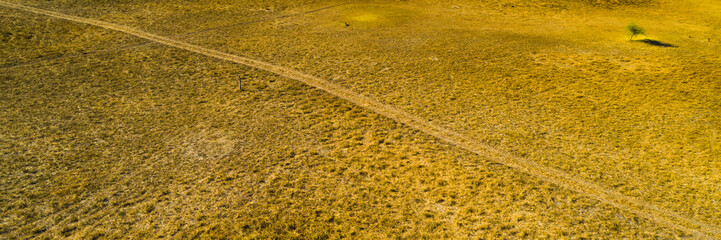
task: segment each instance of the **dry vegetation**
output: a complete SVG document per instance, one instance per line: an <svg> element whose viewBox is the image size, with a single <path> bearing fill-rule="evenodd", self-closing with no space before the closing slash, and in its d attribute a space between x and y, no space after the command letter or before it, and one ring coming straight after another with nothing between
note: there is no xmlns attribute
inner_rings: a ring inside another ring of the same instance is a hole
<svg viewBox="0 0 721 240"><path fill-rule="evenodd" d="M186 237L323 239L330 238L454 238L622 238L641 239L697 237L538 179L464 150L298 82L247 67L156 44L118 32L0 7L0 163L0 238L155 238ZM458 1L450 4L431 1L394 1L351 3L332 1L43 1L10 1L116 23L226 52L293 68L334 82L525 159L541 163L712 226L721 226L721 112L720 49L721 7L718 2L699 0L677 3L661 1ZM678 46L669 49L628 40L623 27L632 20L645 27L651 39ZM237 91L237 76L244 78L244 91Z"/></svg>

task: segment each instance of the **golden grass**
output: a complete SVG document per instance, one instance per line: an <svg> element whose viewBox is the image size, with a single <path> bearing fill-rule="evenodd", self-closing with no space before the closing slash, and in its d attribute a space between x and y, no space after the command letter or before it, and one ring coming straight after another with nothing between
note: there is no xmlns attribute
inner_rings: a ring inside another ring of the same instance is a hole
<svg viewBox="0 0 721 240"><path fill-rule="evenodd" d="M3 90L1 127L3 213L1 234L9 238L30 236L179 237L206 236L248 238L497 238L525 236L531 238L676 238L689 234L659 227L649 221L496 164L293 81L213 59L155 45L45 61L59 56L117 48L144 41L121 34L2 8L2 66L32 63L0 70ZM672 2L647 11L650 37L680 46L672 49L627 42L622 27L641 10L590 8L574 3L556 2L551 7L531 1L524 6L499 5L388 3L354 4L312 14L223 29L183 38L190 42L291 67L327 79L514 154L559 169L698 220L719 226L719 193L720 120L717 43L703 39L717 36L718 24L673 7ZM97 10L64 3L54 8L132 26L167 35L306 11L332 3L269 3L278 12L242 5L184 5L110 4ZM245 91L234 90L237 73L247 78ZM177 20L209 15L198 22ZM242 14L231 14L229 8L246 9ZM159 7L158 15L146 12Z"/></svg>

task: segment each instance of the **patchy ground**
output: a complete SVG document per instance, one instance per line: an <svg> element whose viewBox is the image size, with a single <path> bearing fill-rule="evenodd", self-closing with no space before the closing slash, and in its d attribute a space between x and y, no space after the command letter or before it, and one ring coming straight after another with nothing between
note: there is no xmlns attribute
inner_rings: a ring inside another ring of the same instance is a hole
<svg viewBox="0 0 721 240"><path fill-rule="evenodd" d="M678 230L497 163L291 79L169 47L118 32L0 7L0 105L1 205L0 235L4 238L53 237L157 238L162 237L300 238L667 238L700 237L692 232ZM239 3L232 1L183 2L11 1L45 9L112 22L230 53L296 69L338 84L529 161L557 169L712 227L704 233L718 231L720 223L721 171L721 84L718 80L720 5L710 0L679 3L653 1L515 1L435 3L428 1L350 3L334 1L266 1ZM629 39L623 28L632 21L646 28L649 40L674 45L668 48ZM243 92L237 89L237 77L244 79Z"/></svg>

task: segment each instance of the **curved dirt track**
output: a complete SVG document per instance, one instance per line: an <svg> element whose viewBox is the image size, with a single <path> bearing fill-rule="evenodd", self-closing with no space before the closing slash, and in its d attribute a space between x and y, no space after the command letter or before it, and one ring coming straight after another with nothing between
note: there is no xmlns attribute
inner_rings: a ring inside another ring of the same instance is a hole
<svg viewBox="0 0 721 240"><path fill-rule="evenodd" d="M665 226L689 233L701 238L721 238L721 227L697 221L634 198L623 195L616 191L577 177L557 169L540 165L534 162L496 149L488 145L442 127L436 126L428 121L373 99L369 98L330 82L301 72L248 58L229 54L176 40L106 22L74 16L36 8L0 1L1 6L17 9L75 22L88 24L129 34L165 45L197 53L211 57L241 64L270 72L299 81L351 102L357 105L404 124L412 128L431 135L452 144L517 170L540 178L544 180L629 212L649 219Z"/></svg>
<svg viewBox="0 0 721 240"><path fill-rule="evenodd" d="M241 25L257 23L269 21L279 19L287 18L309 14L333 8L349 4L350 3L343 3L311 10L299 13L278 16L251 21L246 22L242 22L226 25L213 27L190 32L178 34L171 37L183 37L220 29L225 28L233 27ZM109 49L105 49L100 51L92 52L88 52L80 54L65 55L53 58L30 62L7 66L0 67L0 69L11 69L38 63L56 60L73 57L91 55L104 52L108 52L121 50L125 50L137 48L157 43L159 43L151 41L122 47Z"/></svg>

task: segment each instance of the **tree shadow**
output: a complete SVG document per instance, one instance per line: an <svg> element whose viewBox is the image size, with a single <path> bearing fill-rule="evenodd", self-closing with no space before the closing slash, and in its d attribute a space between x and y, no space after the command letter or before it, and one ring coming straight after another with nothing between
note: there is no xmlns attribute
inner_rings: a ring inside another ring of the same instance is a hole
<svg viewBox="0 0 721 240"><path fill-rule="evenodd" d="M677 46L672 44L659 41L650 39L645 39L641 40L633 40L637 42L642 42L653 46L662 47L679 47Z"/></svg>

